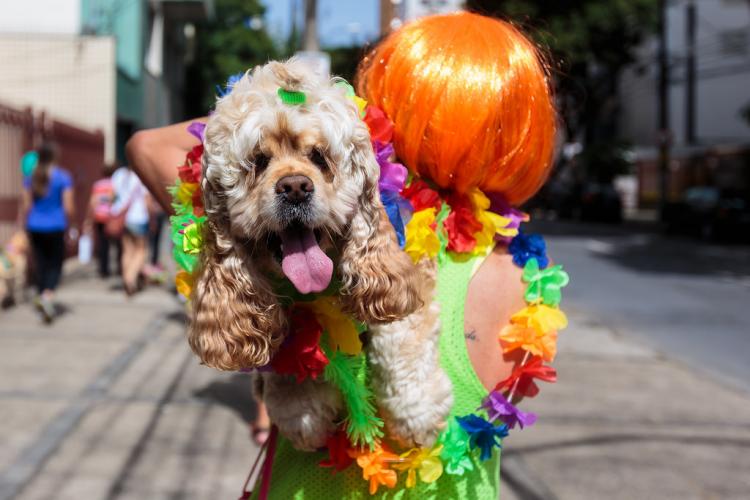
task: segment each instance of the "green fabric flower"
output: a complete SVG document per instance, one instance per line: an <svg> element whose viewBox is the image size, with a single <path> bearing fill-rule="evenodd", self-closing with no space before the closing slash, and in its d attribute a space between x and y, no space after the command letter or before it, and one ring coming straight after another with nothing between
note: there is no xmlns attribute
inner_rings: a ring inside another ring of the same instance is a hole
<svg viewBox="0 0 750 500"><path fill-rule="evenodd" d="M441 436L439 441L443 446L440 456L444 463L446 473L452 475L461 475L466 471L470 471L474 469L474 464L470 452L470 441L468 433L461 427L455 419L450 419L447 430Z"/></svg>
<svg viewBox="0 0 750 500"><path fill-rule="evenodd" d="M530 303L534 303L540 301L546 305L554 307L560 303L561 299L561 289L569 283L569 275L563 270L562 265L556 265L540 270L539 265L536 258L530 258L524 267L522 279L529 284L525 293L525 300Z"/></svg>

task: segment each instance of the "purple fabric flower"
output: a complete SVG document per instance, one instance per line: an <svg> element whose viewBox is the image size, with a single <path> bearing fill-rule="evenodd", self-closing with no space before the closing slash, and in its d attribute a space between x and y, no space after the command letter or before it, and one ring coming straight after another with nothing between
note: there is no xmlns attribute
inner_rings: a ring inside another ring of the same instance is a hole
<svg viewBox="0 0 750 500"><path fill-rule="evenodd" d="M202 144L204 141L204 136L206 124L201 122L193 122L187 127L188 132L197 138Z"/></svg>
<svg viewBox="0 0 750 500"><path fill-rule="evenodd" d="M508 250L513 256L513 262L518 266L523 268L528 260L535 257L540 269L546 268L549 264L549 260L546 254L546 245L544 240L541 235L534 234L528 235L521 232L513 239L508 246Z"/></svg>
<svg viewBox="0 0 750 500"><path fill-rule="evenodd" d="M537 417L534 413L521 411L510 402L506 398L501 392L492 390L489 394L483 401L480 408L487 411L490 421L494 421L499 420L505 423L509 428L513 429L517 423L522 430L526 426L531 426L536 422Z"/></svg>
<svg viewBox="0 0 750 500"><path fill-rule="evenodd" d="M472 449L480 448L480 460L484 461L490 458L494 447L502 448L502 439L508 435L508 426L504 424L497 426L474 414L470 414L463 417L455 417L459 424L470 436L470 445Z"/></svg>
<svg viewBox="0 0 750 500"><path fill-rule="evenodd" d="M385 144L375 141L374 146L376 158L380 168L379 190L382 202L391 223L396 233L398 242L402 249L405 245L405 224L410 218L412 209L411 204L400 196L399 192L403 189L407 176L407 170L403 165L390 162L389 158L393 155L394 151L392 144Z"/></svg>
<svg viewBox="0 0 750 500"><path fill-rule="evenodd" d="M509 229L519 229L521 224L521 223L529 221L529 215L509 205L503 196L498 193L489 193L487 195L491 202L490 211L507 218L511 219L511 222L505 227ZM495 236L495 240L506 244L510 243L513 237L500 236L499 234Z"/></svg>
<svg viewBox="0 0 750 500"><path fill-rule="evenodd" d="M380 168L379 188L381 192L384 191L400 192L403 188L407 177L407 169L401 164L390 162L389 158L394 154L394 149L392 144L383 144L377 141L374 144L376 158Z"/></svg>

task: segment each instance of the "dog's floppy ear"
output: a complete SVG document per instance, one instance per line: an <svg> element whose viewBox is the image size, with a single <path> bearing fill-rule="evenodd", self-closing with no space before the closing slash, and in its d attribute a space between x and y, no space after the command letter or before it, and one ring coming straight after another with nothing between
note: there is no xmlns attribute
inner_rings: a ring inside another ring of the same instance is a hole
<svg viewBox="0 0 750 500"><path fill-rule="evenodd" d="M216 208L219 198L213 191L210 183L204 177L203 188L208 220L204 230L204 245L201 255L201 262L193 293L189 340L192 349L207 366L223 370L235 370L266 365L282 341L286 327L286 320L281 307L267 280L259 271L243 247L236 244L229 235L228 223Z"/></svg>
<svg viewBox="0 0 750 500"><path fill-rule="evenodd" d="M343 249L340 268L342 277L341 299L345 310L361 321L368 323L390 322L406 317L424 304L420 293L422 288L418 282L418 272L410 257L399 248L394 231L389 221L379 197L378 185L379 169L368 138L366 142L357 146L353 154L354 169L364 172L364 188L359 200L358 209L350 224L348 236Z"/></svg>

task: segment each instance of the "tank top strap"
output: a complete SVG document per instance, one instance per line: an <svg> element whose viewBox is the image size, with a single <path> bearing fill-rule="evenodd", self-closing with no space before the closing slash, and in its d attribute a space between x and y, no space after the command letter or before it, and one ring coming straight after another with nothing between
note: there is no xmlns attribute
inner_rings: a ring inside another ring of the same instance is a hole
<svg viewBox="0 0 750 500"><path fill-rule="evenodd" d="M462 415L474 412L488 392L477 376L470 359L466 345L464 326L464 308L469 285L472 277L485 259L486 254L465 259L456 259L449 255L439 264L437 282L437 299L440 305L441 333L439 347L440 363L452 382L454 393L454 404L452 415Z"/></svg>

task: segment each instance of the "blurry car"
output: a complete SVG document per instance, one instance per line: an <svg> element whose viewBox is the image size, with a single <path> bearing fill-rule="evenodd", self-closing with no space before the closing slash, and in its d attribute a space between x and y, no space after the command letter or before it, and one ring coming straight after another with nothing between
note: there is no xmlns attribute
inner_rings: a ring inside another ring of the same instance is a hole
<svg viewBox="0 0 750 500"><path fill-rule="evenodd" d="M686 190L679 202L670 204L666 208L665 218L667 223L669 232L690 235L709 240L750 242L750 203L746 194L739 191L718 188L713 186L698 186Z"/></svg>
<svg viewBox="0 0 750 500"><path fill-rule="evenodd" d="M620 195L612 183L603 183L589 182L584 184L580 197L580 217L582 221L612 223L618 223L622 222L622 203Z"/></svg>

